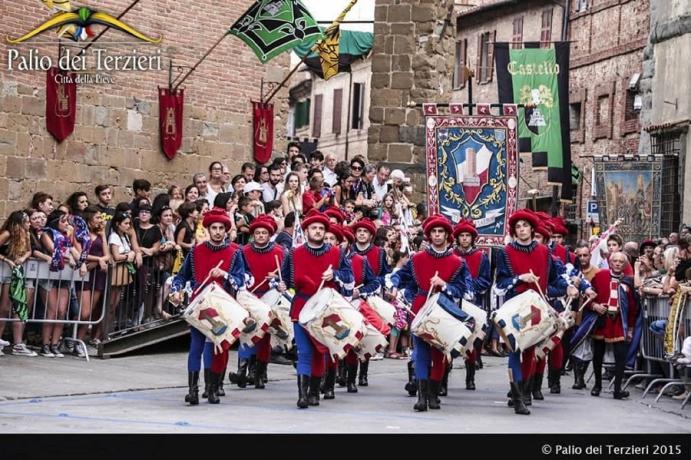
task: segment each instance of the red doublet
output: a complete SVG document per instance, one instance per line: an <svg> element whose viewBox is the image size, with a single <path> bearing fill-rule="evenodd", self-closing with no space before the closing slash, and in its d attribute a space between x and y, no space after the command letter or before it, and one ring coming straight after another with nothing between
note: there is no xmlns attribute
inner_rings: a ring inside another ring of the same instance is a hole
<svg viewBox="0 0 691 460"><path fill-rule="evenodd" d="M338 269L340 264L340 249L337 247L331 247L328 251L321 255L315 255L305 243L293 251L292 263L293 283L296 293L291 308L291 320L298 321L299 315L303 307L309 298L316 293L320 285L323 272L327 270L330 266L334 271ZM332 280L324 283L324 287L329 287L337 289L336 281Z"/></svg>
<svg viewBox="0 0 691 460"><path fill-rule="evenodd" d="M358 285L364 284L365 264L367 259L363 256L356 254L352 254L351 258L351 262L354 278L354 282L355 286L360 286Z"/></svg>
<svg viewBox="0 0 691 460"><path fill-rule="evenodd" d="M553 255L557 257L563 264L574 263L574 258L573 254L569 254L566 247L560 244L556 244L553 248Z"/></svg>
<svg viewBox="0 0 691 460"><path fill-rule="evenodd" d="M418 312L424 304L431 285L431 280L437 271L439 278L449 283L452 278L461 268L463 263L462 259L451 251L447 255L440 257L435 257L427 251L421 251L414 254L411 259L413 270L413 275L419 291L413 300L412 309L414 313ZM419 293L420 289L423 293Z"/></svg>
<svg viewBox="0 0 691 460"><path fill-rule="evenodd" d="M539 284L542 291L546 293L549 279L549 269L550 255L549 250L546 246L538 244L532 251L526 252L515 249L511 244L505 245L505 251L509 261L511 270L516 277L531 271L539 278ZM530 289L537 290L534 284L530 284L521 282L515 286L516 295L522 293Z"/></svg>
<svg viewBox="0 0 691 460"><path fill-rule="evenodd" d="M477 279L478 277L481 264L484 254L482 250L476 248L472 248L468 253L462 254L460 253L459 249L455 249L455 254L459 256L465 262L470 274L473 279Z"/></svg>
<svg viewBox="0 0 691 460"><path fill-rule="evenodd" d="M359 253L359 255L365 256L367 259L374 275L378 277L384 275L380 272L383 268L381 265L381 261L384 256L381 253L385 250L378 246L370 245L370 247L365 251Z"/></svg>
<svg viewBox="0 0 691 460"><path fill-rule="evenodd" d="M209 246L211 245L203 243L198 245L193 248L194 272L194 278L198 287L204 281L211 270L217 266L219 262L223 261L219 269L229 272L236 251L240 250L239 246L233 243L222 249L213 251ZM223 278L213 278L208 282L215 282L222 286L224 282Z"/></svg>
<svg viewBox="0 0 691 460"><path fill-rule="evenodd" d="M256 248L251 244L243 247L242 250L248 270L252 275L254 279L254 284L250 287L250 291L253 291L259 297L270 290L268 281L265 281L269 273L276 271L277 267L276 262L276 257L278 257L279 264L282 264L284 257L284 250L278 245L274 245L264 248Z"/></svg>
<svg viewBox="0 0 691 460"><path fill-rule="evenodd" d="M611 270L600 270L595 276L591 283L593 288L597 295L593 303L598 303L609 308L616 308L616 315L604 314L600 324L594 330L591 336L595 339L604 340L607 342L617 342L625 340L625 334L621 316L620 303L618 297L621 293L621 288L625 291L628 303L628 325L633 325L635 321L636 312L634 296L629 286L622 284L618 279L611 277ZM616 291L614 296L611 294Z"/></svg>

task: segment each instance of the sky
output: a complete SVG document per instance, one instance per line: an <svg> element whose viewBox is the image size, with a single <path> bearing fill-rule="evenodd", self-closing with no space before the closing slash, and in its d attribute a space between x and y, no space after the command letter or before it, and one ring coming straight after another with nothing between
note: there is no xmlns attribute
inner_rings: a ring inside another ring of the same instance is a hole
<svg viewBox="0 0 691 460"><path fill-rule="evenodd" d="M333 21L348 4L350 0L302 0L303 5L307 8L315 19L319 21ZM372 21L374 17L374 8L375 0L359 0L347 15L345 20L363 20ZM354 30L373 32L373 24L344 24L341 29Z"/></svg>

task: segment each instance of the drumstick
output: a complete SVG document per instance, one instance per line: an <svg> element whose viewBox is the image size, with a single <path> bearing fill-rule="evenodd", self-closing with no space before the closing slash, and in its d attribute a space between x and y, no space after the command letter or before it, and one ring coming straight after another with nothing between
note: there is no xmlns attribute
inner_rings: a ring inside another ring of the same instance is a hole
<svg viewBox="0 0 691 460"><path fill-rule="evenodd" d="M430 299L431 296L433 291L433 288L430 288L427 295L426 302ZM433 278L438 276L439 271L435 271L435 274Z"/></svg>
<svg viewBox="0 0 691 460"><path fill-rule="evenodd" d="M255 288L250 291L252 293L253 293L260 287L266 283L266 281L270 278L265 278L262 282L256 285Z"/></svg>
<svg viewBox="0 0 691 460"><path fill-rule="evenodd" d="M352 289L358 289L364 286L364 284L361 284L356 286Z"/></svg>
<svg viewBox="0 0 691 460"><path fill-rule="evenodd" d="M201 288L204 287L211 277L211 271L213 271L213 269L212 269L204 280L193 292L191 297L194 297ZM218 269L223 264L223 260L221 260L214 269Z"/></svg>
<svg viewBox="0 0 691 460"><path fill-rule="evenodd" d="M543 300L545 300L546 303L549 303L543 292L539 283L537 281L533 283L537 286L539 294L542 296ZM539 279L539 278L538 276L537 278L531 268L530 272L534 277Z"/></svg>
<svg viewBox="0 0 691 460"><path fill-rule="evenodd" d="M593 299L594 298L590 297L583 303L579 309L579 312L582 311L585 306L593 300Z"/></svg>
<svg viewBox="0 0 691 460"><path fill-rule="evenodd" d="M325 282L325 281L323 278L322 280L317 291L318 292L322 289ZM326 271L332 269L332 265L330 264L327 269Z"/></svg>
<svg viewBox="0 0 691 460"><path fill-rule="evenodd" d="M280 262L279 261L278 255L275 255L275 260L277 267L279 282L283 282L282 278Z"/></svg>

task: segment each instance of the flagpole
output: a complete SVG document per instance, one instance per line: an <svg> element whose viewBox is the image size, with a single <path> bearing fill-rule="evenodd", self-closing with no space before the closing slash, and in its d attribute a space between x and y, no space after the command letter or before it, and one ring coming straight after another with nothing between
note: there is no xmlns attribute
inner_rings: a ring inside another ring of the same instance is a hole
<svg viewBox="0 0 691 460"><path fill-rule="evenodd" d="M319 49L319 45L325 40L326 36L342 22L347 14L357 2L359 0L351 0L350 2L334 21L330 25L325 32L325 38L319 40L301 60L277 86L269 95L263 103L268 104L279 91L295 73L298 69L305 61L310 54L310 53L315 52Z"/></svg>
<svg viewBox="0 0 691 460"><path fill-rule="evenodd" d="M174 89L174 93L178 88L196 69L214 50L223 40L227 35L225 32L214 44L195 64L183 77L179 83L177 83Z"/></svg>

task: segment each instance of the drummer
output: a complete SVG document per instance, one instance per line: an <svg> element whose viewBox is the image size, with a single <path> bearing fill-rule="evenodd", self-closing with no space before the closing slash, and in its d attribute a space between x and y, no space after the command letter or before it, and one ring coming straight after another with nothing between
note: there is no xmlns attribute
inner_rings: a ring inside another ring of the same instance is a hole
<svg viewBox="0 0 691 460"><path fill-rule="evenodd" d="M237 245L226 240L226 235L232 226L228 213L215 207L204 215L203 224L209 235L209 239L193 248L186 257L179 272L172 281L171 300L178 304L182 302L182 290L188 281L193 290L209 276L211 282L216 282L232 295L245 285L245 263L241 248ZM185 399L192 405L198 404L198 381L200 366L200 359L205 339L202 333L193 328L191 332L191 341L188 359L188 378L189 392ZM218 392L228 360L228 342L223 342L223 351L213 355L209 378L208 402L212 404L220 403Z"/></svg>
<svg viewBox="0 0 691 460"><path fill-rule="evenodd" d="M412 303L412 310L415 315L423 306L430 292L441 292L459 302L465 294L472 295L471 287L466 285L467 269L461 258L454 254L450 246L453 230L450 222L443 215L434 215L427 219L423 227L424 234L431 244L424 250L415 253L404 267L391 276L387 287L391 288L391 295L395 298L398 288L414 284L418 288ZM445 358L442 352L432 347L424 341L414 336L414 366L418 387L417 395L418 399L413 409L417 411L425 411L429 409L441 409L438 397L441 381L445 372Z"/></svg>
<svg viewBox="0 0 691 460"><path fill-rule="evenodd" d="M515 212L509 217L509 230L515 240L506 245L497 257L496 291L507 300L528 290L545 293L550 286L556 295L564 295L568 285L563 278L559 277L548 246L538 244L534 239L535 231L538 226L538 219L531 210L523 209ZM531 404L530 395L532 388L532 377L535 367L534 346L522 351L509 353L509 377L511 389L511 399L508 406L513 407L516 414L527 415L531 413L526 406ZM568 289L569 295L577 296L577 290L571 286Z"/></svg>
<svg viewBox="0 0 691 460"><path fill-rule="evenodd" d="M481 296L490 288L492 282L489 258L485 252L476 247L475 243L478 236L478 232L473 221L468 219L459 222L454 228L453 235L457 245L454 253L463 259L467 267L471 280L474 297L471 302L479 306L483 305ZM466 390L476 390L474 378L477 363L481 355L482 344L479 339L465 360L466 376ZM442 382L441 396L445 396L447 392L447 382L451 366L449 366Z"/></svg>
<svg viewBox="0 0 691 460"><path fill-rule="evenodd" d="M330 224L328 217L320 212L313 210L306 215L301 224L308 240L305 244L291 250L284 260L281 269L283 282L277 287L282 293L289 288L294 288L296 293L291 306L291 318L294 323L295 338L298 351L298 361L297 366L299 397L297 404L300 409L319 405L319 385L325 370L325 350L321 345L317 345L303 326L298 323L299 314L311 296L317 293L321 285L336 289L340 288L346 297L350 297L354 285L350 261L340 249L325 243L324 238Z"/></svg>
<svg viewBox="0 0 691 460"><path fill-rule="evenodd" d="M384 284L384 278L391 270L387 262L386 252L383 248L373 244L374 237L376 233L376 225L369 219L363 218L351 226L356 238L355 244L352 247L352 253L366 257L371 268L380 283ZM360 363L360 373L358 379L358 385L363 386L368 386L368 373L369 359Z"/></svg>
<svg viewBox="0 0 691 460"><path fill-rule="evenodd" d="M250 289L257 297L261 297L272 288L271 281L275 277L285 256L284 248L269 241L278 229L274 219L267 215L263 215L251 222L249 228L250 234L253 238L253 242L243 247L242 251L245 259L247 271L252 275L254 282ZM267 369L271 353L271 335L267 332L262 339L255 345L256 353L256 367L254 377L254 383L255 389L264 389ZM239 358L238 375L243 379L246 374L249 360Z"/></svg>

